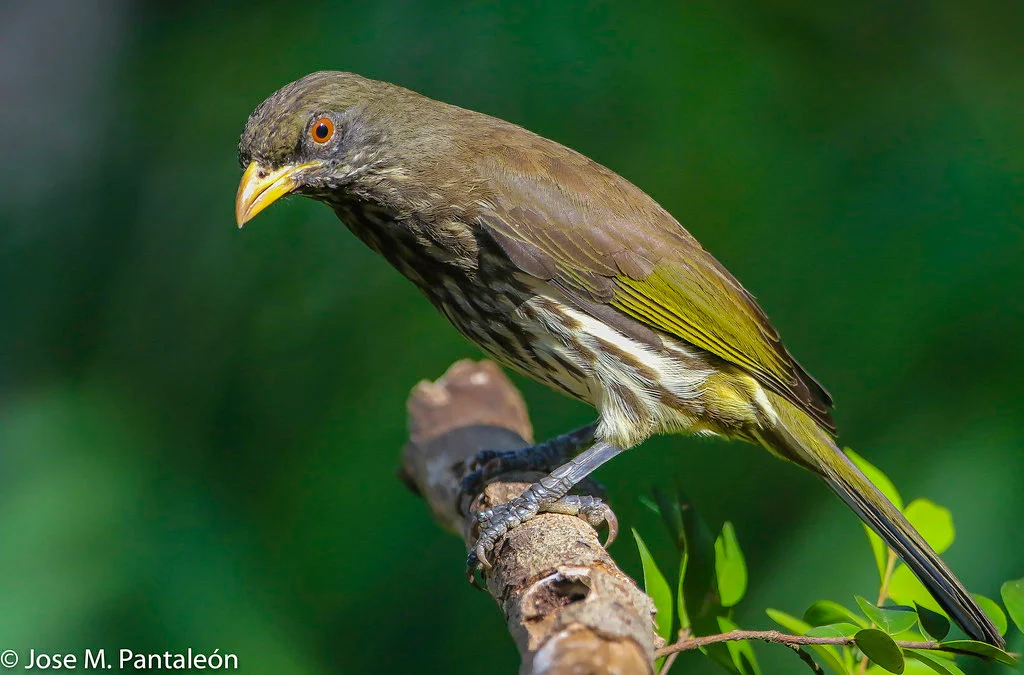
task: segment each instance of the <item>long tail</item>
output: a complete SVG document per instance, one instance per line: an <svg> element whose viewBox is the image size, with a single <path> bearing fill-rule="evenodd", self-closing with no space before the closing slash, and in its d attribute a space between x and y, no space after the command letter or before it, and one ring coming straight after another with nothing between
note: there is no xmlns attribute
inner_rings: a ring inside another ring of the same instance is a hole
<svg viewBox="0 0 1024 675"><path fill-rule="evenodd" d="M1003 648L1006 644L999 632L960 581L903 515L863 474L822 429L808 416L784 399L770 394L770 398L779 416L779 424L762 439L775 451L817 473L848 506L897 553L920 580L939 604L970 638Z"/></svg>

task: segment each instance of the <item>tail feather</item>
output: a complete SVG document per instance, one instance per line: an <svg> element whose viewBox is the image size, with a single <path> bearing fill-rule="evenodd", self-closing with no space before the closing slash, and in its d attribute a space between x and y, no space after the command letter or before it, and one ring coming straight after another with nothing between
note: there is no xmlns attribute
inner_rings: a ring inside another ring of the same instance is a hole
<svg viewBox="0 0 1024 675"><path fill-rule="evenodd" d="M982 641L1003 648L1006 641L960 581L903 515L834 443L829 435L795 407L779 398L775 409L781 409L779 423L766 441L775 446L774 450L816 472L842 500L897 553L930 592L938 603L971 639Z"/></svg>

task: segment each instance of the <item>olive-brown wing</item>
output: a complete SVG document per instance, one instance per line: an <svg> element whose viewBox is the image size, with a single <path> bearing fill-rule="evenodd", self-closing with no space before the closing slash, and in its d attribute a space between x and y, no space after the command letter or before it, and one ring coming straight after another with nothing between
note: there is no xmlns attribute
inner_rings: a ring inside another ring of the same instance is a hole
<svg viewBox="0 0 1024 675"><path fill-rule="evenodd" d="M498 146L481 155L478 170L488 195L481 202L478 221L519 268L534 276L550 281L584 302L610 307L641 323L685 341L744 369L763 384L802 408L828 430L836 430L830 414L831 396L789 355L778 334L752 296L684 228L645 193L610 170L569 149L530 133L520 144Z"/></svg>

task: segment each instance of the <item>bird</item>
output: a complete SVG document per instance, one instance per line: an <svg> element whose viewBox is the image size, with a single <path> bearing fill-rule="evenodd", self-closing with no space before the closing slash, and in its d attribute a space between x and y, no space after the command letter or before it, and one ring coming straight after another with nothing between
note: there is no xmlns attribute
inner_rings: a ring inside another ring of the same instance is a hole
<svg viewBox="0 0 1024 675"><path fill-rule="evenodd" d="M971 638L1003 647L1003 637L961 582L895 506L864 475L837 444L831 396L792 356L755 298L674 217L645 192L610 169L569 148L510 122L438 101L399 86L340 71L320 71L302 77L270 95L249 115L238 145L239 164L244 170L236 196L235 213L239 228L285 195L300 195L329 205L347 228L401 273L466 337L494 360L597 409L596 423L517 454L497 457L506 463L544 461L555 468L512 501L477 513L480 531L470 563L489 569L488 556L505 533L544 510L576 513L594 523L608 513L566 493L603 463L657 434L692 434L748 441L817 475L904 560L944 609Z"/></svg>

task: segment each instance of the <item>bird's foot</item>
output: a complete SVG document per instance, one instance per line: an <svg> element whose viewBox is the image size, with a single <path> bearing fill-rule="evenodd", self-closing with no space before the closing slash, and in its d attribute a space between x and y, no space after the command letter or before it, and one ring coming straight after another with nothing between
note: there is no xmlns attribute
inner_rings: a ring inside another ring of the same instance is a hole
<svg viewBox="0 0 1024 675"><path fill-rule="evenodd" d="M596 423L593 423L541 443L513 450L501 451L483 449L466 463L466 472L461 482L459 504L463 504L463 498L468 497L467 505L483 488L490 479L501 474L517 471L540 471L547 472L563 463L565 459L575 454L592 442Z"/></svg>
<svg viewBox="0 0 1024 675"><path fill-rule="evenodd" d="M553 513L578 517L596 529L606 522L608 533L604 546L609 546L616 539L618 532L618 521L612 509L601 499L587 495L568 495L550 502L545 502L537 498L537 491L532 491L540 484L529 487L523 495L506 503L478 512L476 518L480 528L480 532L475 548L468 556L467 567L470 580L476 585L475 574L476 570L489 570L491 566L488 556L494 549L499 539L516 527L531 519L539 513Z"/></svg>
<svg viewBox="0 0 1024 675"><path fill-rule="evenodd" d="M542 511L552 511L580 516L589 523L605 521L609 523L609 539L606 545L611 543L617 533L617 520L611 510L598 499L590 496L576 497L564 500L568 492L595 469L623 451L620 447L603 439L528 487L521 495L510 501L477 513L477 520L480 530L477 542L467 562L470 573L470 581L476 585L476 569L488 570L491 566L488 556L494 549L498 541L510 530L529 520Z"/></svg>

